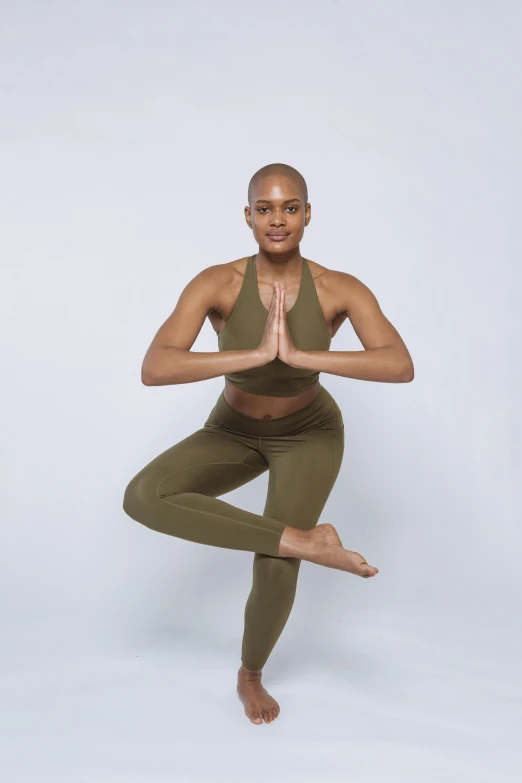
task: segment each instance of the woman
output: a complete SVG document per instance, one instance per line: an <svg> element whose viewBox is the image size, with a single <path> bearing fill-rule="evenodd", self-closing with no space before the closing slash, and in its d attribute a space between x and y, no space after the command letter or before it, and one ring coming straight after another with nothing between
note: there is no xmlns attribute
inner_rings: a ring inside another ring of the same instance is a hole
<svg viewBox="0 0 522 783"><path fill-rule="evenodd" d="M286 164L271 164L260 169L250 180L245 216L259 249L255 255L204 269L185 287L173 312L158 331L143 361L142 380L145 385L183 384L225 375L224 389L202 427L155 458L134 477L126 488L123 507L130 517L157 531L202 544L254 552L253 584L245 609L245 622L237 689L248 717L255 725L274 720L280 707L261 685L261 671L284 627L292 607L301 559L368 578L378 573L359 553L344 549L334 526L317 522L339 472L344 450L344 428L341 410L319 381L319 372L368 381L407 382L413 379L413 363L400 335L383 314L373 293L354 276L302 258L299 245L311 217L306 184L299 172ZM263 515L247 512L218 498L269 470L268 493ZM331 339L348 316L365 350L329 352ZM192 346L207 316L218 335L219 352L191 352Z"/></svg>

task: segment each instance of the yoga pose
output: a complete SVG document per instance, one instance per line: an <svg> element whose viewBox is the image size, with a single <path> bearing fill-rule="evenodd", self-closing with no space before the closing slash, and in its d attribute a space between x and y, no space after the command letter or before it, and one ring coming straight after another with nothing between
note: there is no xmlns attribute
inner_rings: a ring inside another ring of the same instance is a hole
<svg viewBox="0 0 522 783"><path fill-rule="evenodd" d="M142 380L145 385L185 384L224 375L224 389L202 427L155 458L132 479L125 490L123 508L131 518L156 531L197 543L253 552L253 584L245 608L241 661L236 688L252 724L270 723L279 713L279 705L261 684L262 669L283 630L293 604L301 560L371 578L379 572L358 553L344 548L333 524L317 524L340 469L344 448L344 426L341 412L332 395L318 382L320 372L366 381L410 382L414 375L412 359L400 335L384 315L374 295L359 279L347 273L333 270L302 257L299 245L312 214L305 181L299 172L286 164L270 164L257 171L250 181L245 216L259 250L252 256L208 267L195 276L182 291L176 307L157 332L143 360ZM268 470L268 492L263 515L244 510L218 498ZM361 351L329 351L331 340L347 317L365 349ZM218 352L195 352L190 350L207 316L218 335Z"/></svg>

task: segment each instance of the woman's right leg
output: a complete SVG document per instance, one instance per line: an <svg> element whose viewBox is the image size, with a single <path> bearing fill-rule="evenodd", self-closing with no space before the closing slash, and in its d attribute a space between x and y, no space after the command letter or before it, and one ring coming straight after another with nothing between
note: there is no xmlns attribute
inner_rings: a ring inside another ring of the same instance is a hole
<svg viewBox="0 0 522 783"><path fill-rule="evenodd" d="M278 556L280 539L285 528L284 522L241 509L217 498L264 473L268 466L261 454L253 447L257 439L237 435L231 436L224 430L204 427L163 452L143 468L129 483L124 494L123 509L133 519L154 530L187 540L214 546Z"/></svg>

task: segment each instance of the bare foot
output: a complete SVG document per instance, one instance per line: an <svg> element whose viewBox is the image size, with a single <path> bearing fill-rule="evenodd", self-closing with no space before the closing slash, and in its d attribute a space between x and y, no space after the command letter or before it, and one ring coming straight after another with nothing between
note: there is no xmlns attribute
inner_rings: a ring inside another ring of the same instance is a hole
<svg viewBox="0 0 522 783"><path fill-rule="evenodd" d="M261 684L262 671L249 671L241 664L238 674L237 690L240 698L244 705L245 713L252 723L259 724L272 722L279 715L280 709L278 703L271 697Z"/></svg>
<svg viewBox="0 0 522 783"><path fill-rule="evenodd" d="M329 522L317 526L307 532L289 526L285 527L280 542L279 557L295 557L328 567L349 572L367 578L375 576L380 569L369 565L363 556L356 552L344 549L336 529Z"/></svg>

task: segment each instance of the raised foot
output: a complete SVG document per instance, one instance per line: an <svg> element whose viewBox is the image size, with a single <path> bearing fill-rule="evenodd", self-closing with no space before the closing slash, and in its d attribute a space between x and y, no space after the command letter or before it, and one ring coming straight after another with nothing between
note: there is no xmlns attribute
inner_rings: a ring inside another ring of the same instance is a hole
<svg viewBox="0 0 522 783"><path fill-rule="evenodd" d="M242 664L238 673L237 692L244 706L245 713L253 724L271 723L279 714L280 708L277 702L268 693L261 684L262 671L249 671Z"/></svg>
<svg viewBox="0 0 522 783"><path fill-rule="evenodd" d="M333 525L327 523L318 525L309 532L309 550L307 558L312 562L329 567L349 572L365 578L374 577L380 569L369 565L363 556L357 552L349 550L343 548L339 535Z"/></svg>

